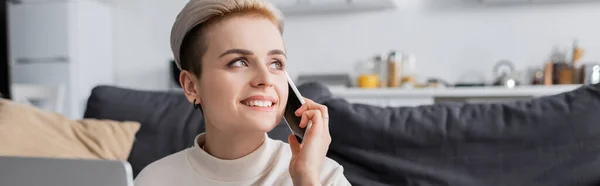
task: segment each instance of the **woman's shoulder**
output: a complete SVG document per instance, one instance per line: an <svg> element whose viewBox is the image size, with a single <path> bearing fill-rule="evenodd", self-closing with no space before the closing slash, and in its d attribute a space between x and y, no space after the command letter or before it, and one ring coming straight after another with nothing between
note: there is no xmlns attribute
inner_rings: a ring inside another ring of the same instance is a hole
<svg viewBox="0 0 600 186"><path fill-rule="evenodd" d="M171 184L173 183L171 178L180 175L182 171L186 171L184 167L187 167L186 153L187 149L167 156L155 161L148 165L139 173L135 179L135 185L147 186L152 185L163 185L163 181L170 180L168 183Z"/></svg>

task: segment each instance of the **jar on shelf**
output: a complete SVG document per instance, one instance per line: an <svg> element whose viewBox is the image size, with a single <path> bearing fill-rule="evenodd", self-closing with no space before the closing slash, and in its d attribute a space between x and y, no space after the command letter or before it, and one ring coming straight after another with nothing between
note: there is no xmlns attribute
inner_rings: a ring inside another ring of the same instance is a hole
<svg viewBox="0 0 600 186"><path fill-rule="evenodd" d="M403 54L402 65L402 74L401 83L403 87L413 87L417 84L417 80L416 65L416 56L413 54L405 54L404 56Z"/></svg>
<svg viewBox="0 0 600 186"><path fill-rule="evenodd" d="M381 56L375 56L373 59L364 61L358 63L355 69L357 76L357 86L361 88L378 88L386 84L381 81L383 80L382 75L382 71L384 63Z"/></svg>

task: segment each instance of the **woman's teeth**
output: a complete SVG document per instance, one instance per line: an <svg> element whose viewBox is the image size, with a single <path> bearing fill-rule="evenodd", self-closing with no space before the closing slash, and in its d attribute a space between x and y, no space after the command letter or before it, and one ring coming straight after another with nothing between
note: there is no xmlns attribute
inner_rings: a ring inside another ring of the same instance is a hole
<svg viewBox="0 0 600 186"><path fill-rule="evenodd" d="M244 105L256 107L270 107L272 106L272 102L270 101L256 100L252 100L254 101L249 101L243 102Z"/></svg>

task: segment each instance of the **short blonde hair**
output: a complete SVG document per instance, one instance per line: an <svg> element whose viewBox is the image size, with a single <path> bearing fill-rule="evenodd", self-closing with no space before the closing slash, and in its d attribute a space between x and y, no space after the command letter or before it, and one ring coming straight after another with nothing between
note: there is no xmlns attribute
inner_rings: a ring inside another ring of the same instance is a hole
<svg viewBox="0 0 600 186"><path fill-rule="evenodd" d="M283 33L283 16L279 10L266 0L190 0L181 11L178 15L172 28L170 38L172 51L177 65L180 70L187 70L192 72L196 75L200 75L201 71L201 62L200 60L206 51L206 46L207 42L205 36L206 29L212 24L224 19L238 15L248 15L252 14L270 19L279 29L280 33Z"/></svg>

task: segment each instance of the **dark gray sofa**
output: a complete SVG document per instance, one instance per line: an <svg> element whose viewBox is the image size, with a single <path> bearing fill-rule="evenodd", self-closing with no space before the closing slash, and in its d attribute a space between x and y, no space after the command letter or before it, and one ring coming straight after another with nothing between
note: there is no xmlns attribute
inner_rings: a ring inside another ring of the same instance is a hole
<svg viewBox="0 0 600 186"><path fill-rule="evenodd" d="M309 83L298 87L303 95L327 106L330 113L330 129L332 140L328 156L344 166L346 178L354 185L399 185L516 186L535 186L600 185L600 85L588 85L566 93L523 101L489 104L448 103L415 107L379 107L361 104L351 104L344 100L333 97L326 87L318 83ZM194 137L204 129L201 112L195 110L180 92L163 92L141 91L108 86L99 86L92 91L85 114L85 118L140 121L142 125L129 158L136 174L148 164L192 145ZM268 134L272 138L286 141L289 131L283 123Z"/></svg>

